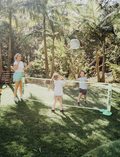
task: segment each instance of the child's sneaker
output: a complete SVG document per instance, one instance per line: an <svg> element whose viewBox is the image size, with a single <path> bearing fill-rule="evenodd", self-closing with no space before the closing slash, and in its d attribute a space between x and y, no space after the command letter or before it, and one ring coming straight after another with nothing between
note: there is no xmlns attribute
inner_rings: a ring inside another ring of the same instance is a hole
<svg viewBox="0 0 120 157"><path fill-rule="evenodd" d="M14 98L14 101L16 102L20 101L16 98L18 97Z"/></svg>
<svg viewBox="0 0 120 157"><path fill-rule="evenodd" d="M77 105L80 106L80 102L77 102Z"/></svg>
<svg viewBox="0 0 120 157"><path fill-rule="evenodd" d="M20 99L21 101L25 101L24 100L21 96Z"/></svg>
<svg viewBox="0 0 120 157"><path fill-rule="evenodd" d="M85 104L88 104L86 103L88 102L84 101Z"/></svg>
<svg viewBox="0 0 120 157"><path fill-rule="evenodd" d="M51 112L55 112L55 110L53 109L51 109Z"/></svg>
<svg viewBox="0 0 120 157"><path fill-rule="evenodd" d="M60 112L65 112L65 110L61 109L60 108Z"/></svg>

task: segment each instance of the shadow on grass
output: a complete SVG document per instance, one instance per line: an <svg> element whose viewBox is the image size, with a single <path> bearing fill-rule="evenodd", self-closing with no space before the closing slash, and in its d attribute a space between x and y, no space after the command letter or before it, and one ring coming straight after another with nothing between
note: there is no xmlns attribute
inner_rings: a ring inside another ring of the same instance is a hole
<svg viewBox="0 0 120 157"><path fill-rule="evenodd" d="M89 86L91 87L87 86L89 87L87 90L87 104L84 104L84 98L83 94L80 100L81 106L84 107L95 108L102 109L106 109L107 107L107 95L108 90L102 87L97 87L91 86L93 87ZM63 99L63 103L67 104L68 105L77 105L77 101L79 93L79 87L74 88L72 87L66 87L64 88L64 92L70 99L71 100L65 99L67 98ZM77 94L77 97L76 96Z"/></svg>
<svg viewBox="0 0 120 157"><path fill-rule="evenodd" d="M2 84L0 84L0 89L4 90L5 88L6 90L7 86Z"/></svg>
<svg viewBox="0 0 120 157"><path fill-rule="evenodd" d="M112 90L112 99L116 104L118 108L120 108L120 93L114 90ZM119 105L117 105L117 104L118 104Z"/></svg>
<svg viewBox="0 0 120 157"><path fill-rule="evenodd" d="M44 157L79 157L86 153L86 152L91 150L101 145L101 144L116 140L120 138L120 127L119 122L120 118L120 114L115 105L112 108L113 115L109 117L100 114L96 111L73 108L68 107L67 112L63 113L58 112L52 113L50 112L51 106L42 103L27 101L25 102L19 102L15 106L11 106L7 109L3 111L2 116L0 120L0 131L1 129L0 138L0 157L35 157L39 156ZM113 93L114 95L114 101L117 97L117 93Z"/></svg>
<svg viewBox="0 0 120 157"><path fill-rule="evenodd" d="M9 87L12 91L14 94L14 88L12 84L9 84Z"/></svg>
<svg viewBox="0 0 120 157"><path fill-rule="evenodd" d="M82 156L83 157L91 157L104 156L119 157L120 153L120 140L115 141L111 142L110 142L95 149L94 149L91 151Z"/></svg>
<svg viewBox="0 0 120 157"><path fill-rule="evenodd" d="M84 104L84 99L82 98L84 98L82 95L81 99L81 103L82 107L96 108L99 109L106 109L107 107L107 98L108 92L107 87L109 87L105 85L103 86L99 85L99 86L92 85L88 85L87 96L87 104ZM72 105L76 105L79 92L79 85L77 84L73 84L71 85L67 85L62 89L64 89L63 104ZM47 85L49 85L47 81L47 84L46 81L42 80L33 80L32 84L33 83L36 83L36 88L34 88L34 84L28 85L29 87L26 86L25 88L30 91L31 91L32 87L33 89L33 90L30 94L29 92L29 97L31 94L31 98L32 100L32 96L36 95L38 95L38 99L40 94L41 95L43 95L43 93L44 92L47 92L47 87L48 89ZM35 91L38 86L39 91L41 91L42 93L39 93L39 95L37 91ZM48 99L48 98L47 94L46 96L44 95L45 98Z"/></svg>

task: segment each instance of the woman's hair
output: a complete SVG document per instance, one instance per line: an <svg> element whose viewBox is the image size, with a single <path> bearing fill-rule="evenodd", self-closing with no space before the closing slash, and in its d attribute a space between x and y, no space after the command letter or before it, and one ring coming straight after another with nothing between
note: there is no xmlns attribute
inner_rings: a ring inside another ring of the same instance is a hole
<svg viewBox="0 0 120 157"><path fill-rule="evenodd" d="M51 79L50 85L48 89L49 90L50 90L53 83L53 80L57 80L59 76L58 73L54 73Z"/></svg>
<svg viewBox="0 0 120 157"><path fill-rule="evenodd" d="M17 53L14 57L15 62L16 61L18 56L22 54Z"/></svg>

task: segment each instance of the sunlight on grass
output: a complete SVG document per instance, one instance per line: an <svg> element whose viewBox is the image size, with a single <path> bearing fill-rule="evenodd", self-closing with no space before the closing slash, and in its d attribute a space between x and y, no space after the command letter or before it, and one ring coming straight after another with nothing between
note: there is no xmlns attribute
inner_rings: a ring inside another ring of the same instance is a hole
<svg viewBox="0 0 120 157"><path fill-rule="evenodd" d="M11 156L13 153L17 156L22 153L22 154L26 152L26 147L25 149L24 145L21 145L14 141L13 141L6 146L5 147L8 151L8 152Z"/></svg>
<svg viewBox="0 0 120 157"><path fill-rule="evenodd" d="M120 151L119 146L120 148L120 140L117 141L109 142L106 144L94 149L91 151L82 156L83 157L96 157L98 156L103 157L101 156L110 157L119 157Z"/></svg>
<svg viewBox="0 0 120 157"><path fill-rule="evenodd" d="M3 157L18 157L22 156L29 157L39 156L44 157L61 157L66 156L72 157L76 154L76 157L80 157L87 152L99 146L108 142L113 141L118 139L120 134L120 114L119 110L120 105L119 100L119 94L116 86L115 89L117 90L113 90L112 105L112 116L109 117L102 115L97 111L90 110L77 108L73 108L70 106L64 106L66 113L60 113L59 108L59 102L56 106L56 110L55 114L50 111L54 100L53 98L54 92L51 90L48 95L47 88L48 87L32 85L32 89L34 89L33 98L37 100L43 100L43 102L28 101L15 103L13 101L13 90L14 86L3 89L2 100L1 114L0 121L0 128L1 132L0 137L2 143L0 143L0 156ZM76 102L76 100L78 93L78 88L67 87L63 90L67 91L64 96L64 101L68 101L70 103ZM98 101L96 99L90 99L97 94L88 96L90 102ZM29 95L29 90L31 89L31 85L26 88L28 92L24 93ZM46 99L43 98L43 96L47 97L47 102L49 99L51 103L45 103ZM67 93L69 89L72 94ZM9 101L5 101L7 97ZM103 102L103 98L99 103ZM40 153L39 148L42 148ZM100 90L101 93L104 90ZM118 147L115 151L117 152Z"/></svg>
<svg viewBox="0 0 120 157"><path fill-rule="evenodd" d="M98 85L90 84L92 85L88 85L87 98L87 103L85 106L84 102L84 98L82 95L81 99L80 104L81 102L81 107L87 107L97 109L106 109L107 107L107 103L108 89L108 85ZM51 89L48 93L48 88L49 84L45 84L42 79L42 84L39 82L38 86L37 84L26 84L25 87L25 97L26 99L30 99L38 101L52 105L54 101L54 91L52 90ZM63 104L72 106L76 106L77 105L77 101L79 92L79 88L74 85L70 84L70 85L65 86L63 92L64 90L63 100ZM59 105L59 103L56 104Z"/></svg>

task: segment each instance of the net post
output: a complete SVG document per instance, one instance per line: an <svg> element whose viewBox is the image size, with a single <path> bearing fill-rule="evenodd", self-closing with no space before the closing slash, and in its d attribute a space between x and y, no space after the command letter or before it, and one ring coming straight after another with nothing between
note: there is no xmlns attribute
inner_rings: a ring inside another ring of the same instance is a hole
<svg viewBox="0 0 120 157"><path fill-rule="evenodd" d="M24 89L25 81L25 77L22 77L22 99L24 99Z"/></svg>
<svg viewBox="0 0 120 157"><path fill-rule="evenodd" d="M107 110L109 113L111 110L111 102L112 90L112 84L108 84L108 97Z"/></svg>

